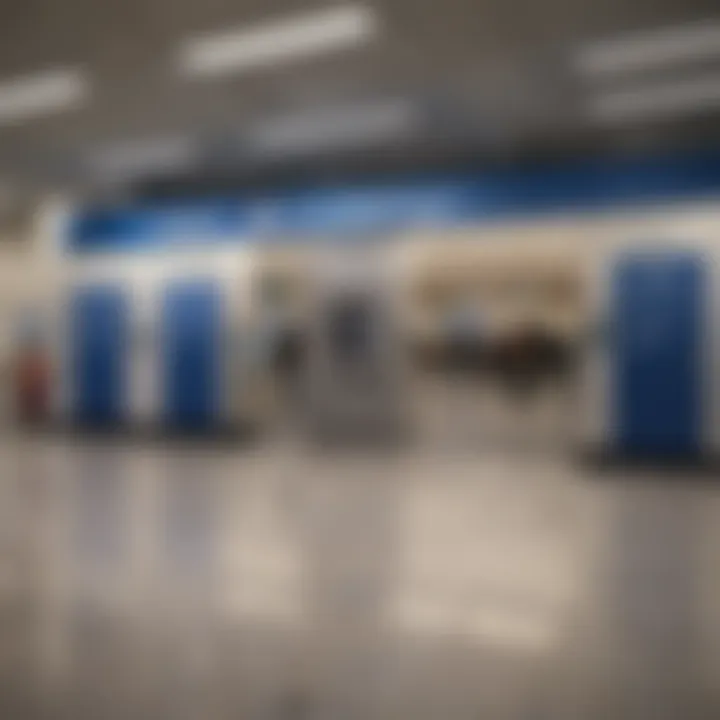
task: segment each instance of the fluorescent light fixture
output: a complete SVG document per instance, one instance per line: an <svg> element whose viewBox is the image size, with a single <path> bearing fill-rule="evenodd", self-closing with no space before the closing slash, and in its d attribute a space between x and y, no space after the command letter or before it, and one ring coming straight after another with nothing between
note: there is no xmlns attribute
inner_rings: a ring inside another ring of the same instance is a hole
<svg viewBox="0 0 720 720"><path fill-rule="evenodd" d="M348 105L330 109L322 112L300 113L264 123L251 132L247 140L250 150L262 154L292 154L368 146L392 138L400 138L412 134L420 125L420 116L416 105L406 100L392 100L374 104Z"/></svg>
<svg viewBox="0 0 720 720"><path fill-rule="evenodd" d="M645 86L605 92L591 99L589 107L590 114L595 120L609 124L635 120L660 119L714 109L720 107L720 74L713 74L680 81L657 83Z"/></svg>
<svg viewBox="0 0 720 720"><path fill-rule="evenodd" d="M187 76L198 77L217 76L242 72L302 58L316 56L355 47L368 41L377 31L378 24L376 15L370 7L363 4L348 4L339 7L313 11L230 31L201 35L186 41L180 48L179 57L180 70Z"/></svg>
<svg viewBox="0 0 720 720"><path fill-rule="evenodd" d="M9 124L77 108L85 102L89 94L90 84L86 76L81 70L74 68L57 68L10 79L0 82L0 123Z"/></svg>
<svg viewBox="0 0 720 720"><path fill-rule="evenodd" d="M580 49L575 59L575 65L579 72L589 76L598 76L656 69L678 63L697 61L720 56L720 22L704 22L629 34L601 41L592 42Z"/></svg>
<svg viewBox="0 0 720 720"><path fill-rule="evenodd" d="M181 136L173 137L128 141L100 149L88 156L87 162L91 170L102 176L118 179L150 173L160 173L187 167L193 163L196 157L196 146L189 137Z"/></svg>

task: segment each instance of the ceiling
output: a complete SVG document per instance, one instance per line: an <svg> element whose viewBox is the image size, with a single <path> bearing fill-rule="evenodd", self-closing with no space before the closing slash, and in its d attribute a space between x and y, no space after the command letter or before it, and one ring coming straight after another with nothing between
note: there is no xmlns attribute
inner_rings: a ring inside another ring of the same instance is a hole
<svg viewBox="0 0 720 720"><path fill-rule="evenodd" d="M190 35L240 26L330 4L332 0L152 0L22 0L5 9L0 27L0 80L56 66L82 66L91 75L92 93L85 107L0 128L0 182L30 191L61 186L92 188L108 184L88 158L124 143L191 141L198 150L190 167L175 175L206 179L215 175L252 182L317 171L340 172L364 168L377 170L449 162L504 162L544 155L651 149L720 138L718 116L711 108L682 118L602 125L588 116L588 103L610 83L623 85L625 78L589 78L579 75L574 64L577 48L587 41L611 37L624 32L720 18L717 0L430 0L373 0L381 30L371 42L353 49L213 79L186 79L177 71L177 45ZM387 143L290 158L253 153L251 132L269 121L302 112L399 100L413 104L421 120L411 133Z"/></svg>

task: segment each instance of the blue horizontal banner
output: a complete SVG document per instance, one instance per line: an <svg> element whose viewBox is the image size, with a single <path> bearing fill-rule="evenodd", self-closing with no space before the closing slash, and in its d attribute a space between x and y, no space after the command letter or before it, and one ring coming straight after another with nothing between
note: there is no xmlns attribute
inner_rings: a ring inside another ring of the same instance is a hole
<svg viewBox="0 0 720 720"><path fill-rule="evenodd" d="M403 181L279 192L269 196L158 205L152 207L86 208L79 211L70 226L66 248L73 253L108 250L124 251L203 244L236 243L298 237L331 237L339 241L417 227L443 227L498 218L558 212L586 211L655 201L687 198L720 193L720 152L716 150L693 154L633 159L620 159L551 166L530 170L467 174L451 177L420 177Z"/></svg>

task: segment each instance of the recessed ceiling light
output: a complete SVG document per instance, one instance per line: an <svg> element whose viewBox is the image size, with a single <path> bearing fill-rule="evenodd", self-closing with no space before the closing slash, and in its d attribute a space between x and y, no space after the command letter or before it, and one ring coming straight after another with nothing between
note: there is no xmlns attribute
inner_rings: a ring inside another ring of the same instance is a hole
<svg viewBox="0 0 720 720"><path fill-rule="evenodd" d="M86 160L91 171L105 178L119 179L151 173L160 173L187 167L194 162L196 155L196 145L190 138L183 136L128 141L119 143L99 149L89 155Z"/></svg>
<svg viewBox="0 0 720 720"><path fill-rule="evenodd" d="M355 47L366 42L377 33L378 25L377 15L369 6L362 4L348 4L339 7L313 11L234 30L202 35L187 40L180 47L178 62L181 73L191 77L206 77L233 74L302 58L325 54Z"/></svg>
<svg viewBox="0 0 720 720"><path fill-rule="evenodd" d="M631 120L651 120L720 108L720 74L712 74L679 81L665 82L605 92L597 95L590 100L589 109L591 116L596 120L607 123L616 123Z"/></svg>
<svg viewBox="0 0 720 720"><path fill-rule="evenodd" d="M16 123L29 119L74 109L85 103L90 91L90 83L85 73L75 68L58 68L0 81L0 123L5 124Z"/></svg>
<svg viewBox="0 0 720 720"><path fill-rule="evenodd" d="M613 38L592 42L580 48L575 58L575 68L584 75L597 76L655 69L678 63L695 61L720 56L720 22L714 21L703 22L627 34Z"/></svg>
<svg viewBox="0 0 720 720"><path fill-rule="evenodd" d="M298 113L265 122L250 133L246 140L251 152L262 154L296 154L306 152L334 150L344 148L363 147L392 138L408 136L419 126L420 118L417 106L412 102L401 99L374 103L345 105L320 111Z"/></svg>

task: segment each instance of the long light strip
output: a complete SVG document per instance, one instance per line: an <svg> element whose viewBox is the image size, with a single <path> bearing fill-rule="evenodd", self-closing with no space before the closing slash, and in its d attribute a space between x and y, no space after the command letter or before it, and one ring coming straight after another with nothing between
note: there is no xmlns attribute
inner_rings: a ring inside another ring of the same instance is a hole
<svg viewBox="0 0 720 720"><path fill-rule="evenodd" d="M370 6L359 4L349 4L340 7L315 11L226 32L208 34L189 39L180 46L178 61L180 71L189 77L207 77L238 73L306 57L315 56L351 48L367 42L378 31L378 20Z"/></svg>
<svg viewBox="0 0 720 720"><path fill-rule="evenodd" d="M720 74L710 74L683 81L665 82L652 85L605 92L592 98L589 105L590 114L595 120L606 123L613 123L631 120L658 119L701 111L720 107Z"/></svg>
<svg viewBox="0 0 720 720"><path fill-rule="evenodd" d="M84 104L90 92L90 83L85 73L76 68L58 68L0 81L0 124L9 124L74 109Z"/></svg>
<svg viewBox="0 0 720 720"><path fill-rule="evenodd" d="M170 171L190 166L196 158L196 146L188 136L169 136L171 137L127 141L99 149L87 156L88 167L99 176L107 178L123 178L149 173Z"/></svg>
<svg viewBox="0 0 720 720"><path fill-rule="evenodd" d="M576 69L584 75L599 76L656 69L684 62L698 61L720 56L720 22L714 21L705 22L628 34L614 38L589 43L578 51L575 60Z"/></svg>
<svg viewBox="0 0 720 720"><path fill-rule="evenodd" d="M251 151L261 154L296 154L306 152L367 146L391 138L405 137L419 126L420 117L417 105L401 98L372 104L358 104L342 106L319 112L297 114L266 122L251 132L247 140Z"/></svg>

